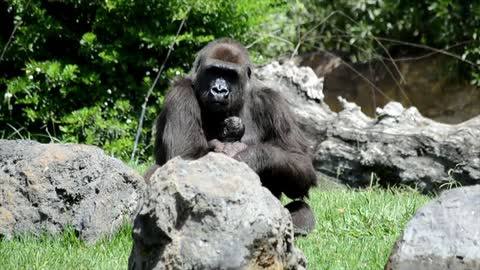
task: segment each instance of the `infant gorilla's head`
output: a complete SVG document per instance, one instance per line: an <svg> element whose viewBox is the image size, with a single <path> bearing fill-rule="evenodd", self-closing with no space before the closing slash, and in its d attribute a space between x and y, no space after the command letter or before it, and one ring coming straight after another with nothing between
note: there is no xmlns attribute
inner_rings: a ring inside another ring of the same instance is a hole
<svg viewBox="0 0 480 270"><path fill-rule="evenodd" d="M231 142L240 141L245 131L245 127L242 121L239 117L234 116L226 118L222 124L220 137L219 139L224 142Z"/></svg>

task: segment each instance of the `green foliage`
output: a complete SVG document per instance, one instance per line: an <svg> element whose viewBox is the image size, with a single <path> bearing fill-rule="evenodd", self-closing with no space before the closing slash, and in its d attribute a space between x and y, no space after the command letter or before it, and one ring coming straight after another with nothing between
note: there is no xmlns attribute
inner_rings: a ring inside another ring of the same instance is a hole
<svg viewBox="0 0 480 270"><path fill-rule="evenodd" d="M142 160L151 154L150 131L153 120L162 104L164 92L172 78L188 71L196 51L208 42L219 37L231 37L246 43L253 42L263 30L262 25L266 19L284 9L284 0L222 0L218 1L174 0L133 1L119 0L94 1L76 0L54 1L30 0L32 1L12 0L0 2L0 50L5 47L12 31L17 28L0 64L0 100L0 133L5 134L13 133L9 125L28 133L29 137L46 142L50 136L63 141L86 143L100 146L110 153L126 160L131 153L139 115L144 98L166 56L169 46L173 43L175 48L169 60L149 103L139 148ZM176 34L180 24L184 18L186 23L176 39Z"/></svg>
<svg viewBox="0 0 480 270"><path fill-rule="evenodd" d="M208 42L218 37L229 36L251 45L250 52L257 64L283 53L293 53L298 43L301 51L324 49L349 56L353 62L377 59L419 51L421 46L449 49L464 64L445 68L458 71L469 77L472 83L480 86L480 2L473 1L431 0L426 1L386 0L313 0L297 1L275 0L162 0L140 1L114 0L97 1L75 0L52 1L32 0L9 0L0 2L0 54L6 46L5 54L0 60L0 136L12 138L22 136L42 141L57 140L93 144L103 147L107 152L124 159L128 158L132 150L139 114L144 99L172 43L174 48L147 107L146 117L139 147L141 160L148 158L151 153L151 130L152 122L160 109L169 80L188 71L196 51ZM176 39L176 33L183 19L186 23ZM8 46L7 42L15 28L14 34Z"/></svg>
<svg viewBox="0 0 480 270"><path fill-rule="evenodd" d="M133 141L137 126L136 121L128 115L133 109L128 100L120 99L110 106L103 106L98 105L86 108L82 108L62 117L60 129L63 135L63 139L68 142L82 142L93 145L101 145L110 155L127 158L131 153L131 144Z"/></svg>
<svg viewBox="0 0 480 270"><path fill-rule="evenodd" d="M473 84L480 85L480 1L433 0L421 1L391 0L340 0L336 1L328 0L307 0L298 3L290 16L300 19L298 31L303 35L308 32L303 41L302 50L307 51L320 48L338 52L349 56L353 62L371 60L375 58L386 57L390 54L413 53L421 51L422 45L442 49L447 49L458 56L459 60L464 61L458 70L470 75ZM424 53L432 52L427 49Z"/></svg>

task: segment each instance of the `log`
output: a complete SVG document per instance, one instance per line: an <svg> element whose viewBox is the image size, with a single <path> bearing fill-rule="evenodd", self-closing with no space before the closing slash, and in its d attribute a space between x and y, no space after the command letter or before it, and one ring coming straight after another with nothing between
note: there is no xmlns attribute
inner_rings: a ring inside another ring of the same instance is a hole
<svg viewBox="0 0 480 270"><path fill-rule="evenodd" d="M282 94L290 105L299 124L309 139L314 158L314 165L318 174L352 187L363 187L375 184L385 186L408 185L425 192L432 192L454 186L480 184L480 115L457 125L443 124L424 117L415 107L405 108L398 102L390 102L382 108L377 108L377 118L372 118L364 114L359 106L339 97L343 110L338 113L332 112L323 99L323 78L317 78L314 72L308 67L298 67L288 62L281 65L275 62L257 69L257 76Z"/></svg>

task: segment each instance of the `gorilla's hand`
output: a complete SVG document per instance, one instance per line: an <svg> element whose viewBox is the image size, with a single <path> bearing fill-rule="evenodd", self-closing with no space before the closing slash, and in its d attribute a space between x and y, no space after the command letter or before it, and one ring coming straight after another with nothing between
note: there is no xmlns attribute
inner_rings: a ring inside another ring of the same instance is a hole
<svg viewBox="0 0 480 270"><path fill-rule="evenodd" d="M221 153L225 147L225 144L217 139L213 139L213 140L208 141L208 149L211 151L217 152Z"/></svg>
<svg viewBox="0 0 480 270"><path fill-rule="evenodd" d="M217 139L213 139L208 142L209 148L210 150L218 153L222 153L230 157L233 157L238 153L246 149L247 145L243 143L239 142L221 142Z"/></svg>
<svg viewBox="0 0 480 270"><path fill-rule="evenodd" d="M234 157L238 153L246 149L247 147L247 145L243 143L239 142L233 142L231 143L224 143L225 146L223 150L223 153L230 157Z"/></svg>

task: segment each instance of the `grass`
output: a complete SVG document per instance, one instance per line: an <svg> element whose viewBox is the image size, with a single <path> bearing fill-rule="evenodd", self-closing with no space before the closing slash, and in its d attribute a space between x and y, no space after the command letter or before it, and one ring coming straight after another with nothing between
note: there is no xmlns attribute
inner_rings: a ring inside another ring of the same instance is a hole
<svg viewBox="0 0 480 270"><path fill-rule="evenodd" d="M317 216L317 226L313 233L305 238L298 239L296 243L304 252L308 261L308 269L383 269L391 248L407 222L415 212L417 208L424 204L429 198L411 190L385 190L374 188L361 191L346 189L336 189L328 191L312 191L310 202ZM0 269L125 269L132 244L130 233L131 227L125 226L115 237L103 240L94 245L90 246L78 240L72 232L68 231L59 236L43 235L39 237L29 236L21 236L11 240L0 240Z"/></svg>
<svg viewBox="0 0 480 270"><path fill-rule="evenodd" d="M308 263L308 269L346 269L350 270L357 269L383 269L395 241L399 236L406 224L414 214L417 209L430 199L414 191L402 189L385 190L376 188L361 191L347 190L340 190L317 192L313 193L310 200L310 204L313 208L317 218L317 225L313 233L296 241L297 246L305 253Z"/></svg>
<svg viewBox="0 0 480 270"><path fill-rule="evenodd" d="M12 240L0 240L0 269L89 269L126 269L132 242L131 237L131 226L125 225L113 238L106 238L93 245L88 245L82 241L78 240L73 230L67 230L62 234L57 236L47 235L42 235L38 237L30 235L19 236Z"/></svg>

